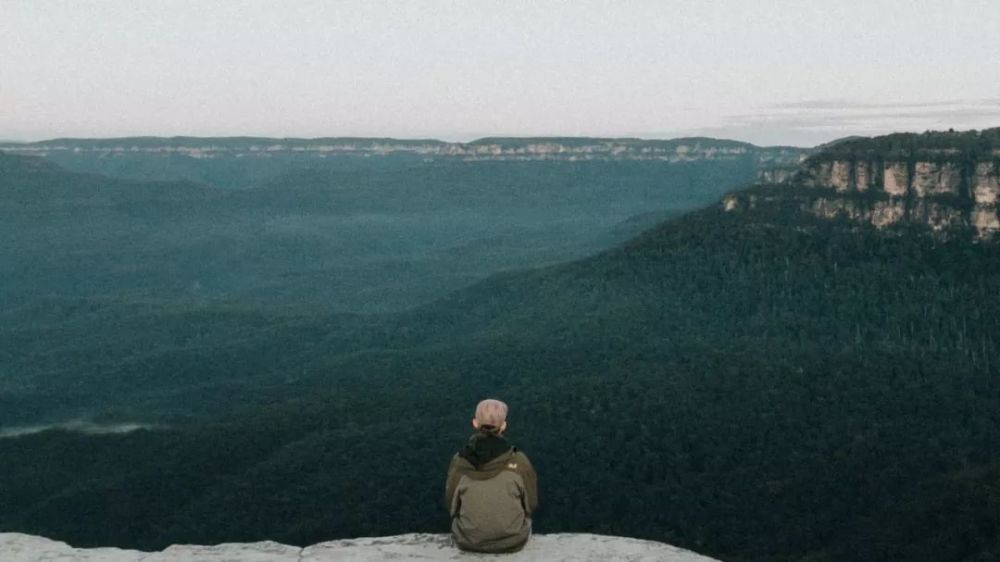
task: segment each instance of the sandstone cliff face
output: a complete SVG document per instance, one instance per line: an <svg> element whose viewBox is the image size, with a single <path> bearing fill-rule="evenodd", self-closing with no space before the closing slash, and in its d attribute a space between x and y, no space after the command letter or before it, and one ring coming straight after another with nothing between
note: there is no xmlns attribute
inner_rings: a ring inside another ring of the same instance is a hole
<svg viewBox="0 0 1000 562"><path fill-rule="evenodd" d="M883 166L883 188L884 192L891 196L904 196L909 190L909 172L905 163L895 162L886 162Z"/></svg>
<svg viewBox="0 0 1000 562"><path fill-rule="evenodd" d="M892 155L881 155L861 142L854 146L855 155L839 156L821 152L806 162L788 183L794 186L815 189L815 198L804 205L804 210L816 216L827 218L841 217L883 228L898 224L921 224L936 232L947 234L959 229L972 228L980 239L995 238L1000 230L1000 182L998 178L1000 163L994 157L996 151L974 151L945 147L915 150L896 149Z"/></svg>
<svg viewBox="0 0 1000 562"><path fill-rule="evenodd" d="M802 169L797 176L801 184L809 187L832 188L840 192L858 191L864 192L875 186L891 196L904 196L912 189L917 197L922 197L947 194L958 195L965 177L965 172L959 164L948 162L941 163L924 161L915 162L912 172L906 162L892 161L877 162L836 160L816 162ZM986 178L994 167L992 161L978 165L976 177ZM989 180L983 179L984 185Z"/></svg>
<svg viewBox="0 0 1000 562"><path fill-rule="evenodd" d="M788 166L770 166L759 169L757 173L757 183L780 184L791 182L798 168Z"/></svg>
<svg viewBox="0 0 1000 562"><path fill-rule="evenodd" d="M1000 168L995 162L981 162L976 165L975 175L973 183L973 191L975 202L979 205L996 205L1000 196L1000 182L998 182L998 172Z"/></svg>
<svg viewBox="0 0 1000 562"><path fill-rule="evenodd" d="M861 213L860 220L869 220L875 227L882 228L895 224L901 221L906 215L906 209L904 205L901 201L889 201L875 202L869 217L867 213Z"/></svg>
<svg viewBox="0 0 1000 562"><path fill-rule="evenodd" d="M1000 220L996 208L976 207L972 212L972 225L979 232L981 237L993 236L1000 228Z"/></svg>
<svg viewBox="0 0 1000 562"><path fill-rule="evenodd" d="M862 192L866 191L873 186L878 176L875 171L875 164L867 161L860 161L854 163L854 174L855 186L857 190Z"/></svg>
<svg viewBox="0 0 1000 562"><path fill-rule="evenodd" d="M962 172L959 164L946 162L944 163L916 162L912 184L917 196L922 198L927 196L947 194L958 195L962 178Z"/></svg>
<svg viewBox="0 0 1000 562"><path fill-rule="evenodd" d="M162 551L151 553L113 548L77 549L60 542L18 533L0 533L0 560L7 562L222 562L226 561L253 562L373 562L387 560L414 561L473 560L500 559L511 562L719 562L663 543L626 538L585 534L534 535L523 550L517 553L500 555L481 555L462 552L452 546L448 535L417 534L333 541L300 548L272 542L234 543L211 546L174 545Z"/></svg>
<svg viewBox="0 0 1000 562"><path fill-rule="evenodd" d="M980 240L1000 239L1000 128L981 131L889 135L882 137L852 139L827 146L806 159L789 178L759 173L760 189L734 194L722 200L722 208L729 212L766 207L786 213L802 213L826 219L843 219L884 229L897 225L922 226L944 238L968 231Z"/></svg>

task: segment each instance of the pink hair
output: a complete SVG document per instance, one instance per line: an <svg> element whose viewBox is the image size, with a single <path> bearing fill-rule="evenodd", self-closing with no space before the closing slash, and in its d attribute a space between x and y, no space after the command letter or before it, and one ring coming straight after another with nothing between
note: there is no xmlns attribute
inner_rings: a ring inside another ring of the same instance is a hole
<svg viewBox="0 0 1000 562"><path fill-rule="evenodd" d="M495 427L500 427L506 419L508 411L508 407L504 402L494 399L485 399L478 403L475 412L475 419L482 425L487 425Z"/></svg>

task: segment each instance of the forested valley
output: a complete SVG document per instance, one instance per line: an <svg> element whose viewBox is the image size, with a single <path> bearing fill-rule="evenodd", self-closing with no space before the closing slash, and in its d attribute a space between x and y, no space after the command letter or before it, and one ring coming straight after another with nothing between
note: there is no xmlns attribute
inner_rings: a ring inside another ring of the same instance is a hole
<svg viewBox="0 0 1000 562"><path fill-rule="evenodd" d="M595 532L660 540L731 561L990 560L999 555L1000 391L1000 245L976 241L971 231L943 237L912 225L881 229L802 214L796 202L725 212L714 193L696 210L608 242L590 254L490 271L469 287L452 286L410 306L372 313L332 306L324 289L208 294L181 290L166 299L134 287L38 288L38 283L5 285L2 414L10 426L57 421L59 415L97 412L96 421L148 423L148 428L117 434L88 434L60 428L0 439L0 527L58 538L74 544L160 548L171 543L271 540L302 545L337 537L440 531L448 525L441 499L446 461L464 440L475 401L489 394L510 403L510 439L533 457L542 486L536 532ZM4 206L52 215L29 197L44 187L69 198L81 184L58 186L18 163L23 177L6 186ZM141 210L156 215L179 204L192 217L231 196L182 183L183 201ZM95 213L139 213L127 197L95 183L94 190L110 197ZM42 271L47 262L26 249L16 271ZM745 193L769 195L788 186L758 186ZM132 183L150 190L152 198L165 192L160 184ZM217 225L220 215L206 211L203 225Z"/></svg>

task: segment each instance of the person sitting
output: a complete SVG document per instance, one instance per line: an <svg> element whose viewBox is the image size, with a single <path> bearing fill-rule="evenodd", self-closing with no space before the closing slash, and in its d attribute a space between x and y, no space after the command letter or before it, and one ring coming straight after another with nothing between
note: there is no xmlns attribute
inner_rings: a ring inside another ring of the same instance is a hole
<svg viewBox="0 0 1000 562"><path fill-rule="evenodd" d="M534 468L525 454L509 444L503 435L507 428L507 405L499 400L485 399L477 405L472 423L475 431L466 444L451 460L447 474L445 502L451 516L451 532L456 545L463 550L491 553L512 552L520 550L526 543L531 533L531 517L538 505L537 478Z"/></svg>

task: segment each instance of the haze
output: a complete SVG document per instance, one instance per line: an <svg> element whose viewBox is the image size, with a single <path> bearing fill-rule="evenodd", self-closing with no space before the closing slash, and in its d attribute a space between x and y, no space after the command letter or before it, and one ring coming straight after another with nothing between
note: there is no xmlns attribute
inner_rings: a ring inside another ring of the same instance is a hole
<svg viewBox="0 0 1000 562"><path fill-rule="evenodd" d="M362 2L110 1L94 3L29 0L0 0L0 139L33 140L65 136L96 137L139 135L383 136L461 140L490 135L579 135L663 137L702 134L768 144L811 145L847 135L934 128L984 128L1000 124L1000 3L990 0L910 2L906 0L646 2Z"/></svg>

